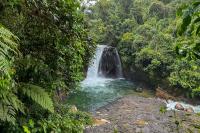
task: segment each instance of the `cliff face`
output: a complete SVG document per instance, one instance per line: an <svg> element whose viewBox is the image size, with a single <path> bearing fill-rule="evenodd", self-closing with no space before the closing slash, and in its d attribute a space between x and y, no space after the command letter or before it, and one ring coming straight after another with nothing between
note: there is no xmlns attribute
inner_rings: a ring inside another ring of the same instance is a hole
<svg viewBox="0 0 200 133"><path fill-rule="evenodd" d="M110 46L105 48L104 49L99 65L99 67L98 71L99 75L104 77L111 78L117 78L122 77L122 73L121 62L117 51L116 48Z"/></svg>

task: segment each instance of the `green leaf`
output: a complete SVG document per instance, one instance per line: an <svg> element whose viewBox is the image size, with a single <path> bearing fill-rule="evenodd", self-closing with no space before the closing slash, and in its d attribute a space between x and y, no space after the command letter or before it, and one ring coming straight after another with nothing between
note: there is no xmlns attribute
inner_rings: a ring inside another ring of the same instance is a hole
<svg viewBox="0 0 200 133"><path fill-rule="evenodd" d="M200 31L200 25L199 25L196 31L196 35L198 35Z"/></svg>
<svg viewBox="0 0 200 133"><path fill-rule="evenodd" d="M23 129L25 133L31 133L28 127L27 126L23 126Z"/></svg>
<svg viewBox="0 0 200 133"><path fill-rule="evenodd" d="M181 29L179 31L179 35L182 35L187 29L187 28L190 24L192 19L190 15L188 15L183 18L183 22L181 26Z"/></svg>
<svg viewBox="0 0 200 133"><path fill-rule="evenodd" d="M194 22L195 23L196 23L200 22L200 17L199 17L195 19Z"/></svg>
<svg viewBox="0 0 200 133"><path fill-rule="evenodd" d="M23 94L29 97L34 101L40 105L45 109L49 110L50 112L54 112L54 108L52 99L50 97L47 92L44 91L44 89L38 86L30 84L26 84L22 83L21 84L19 88L20 92L21 90Z"/></svg>
<svg viewBox="0 0 200 133"><path fill-rule="evenodd" d="M200 2L194 2L193 5L194 8L198 7L200 4Z"/></svg>
<svg viewBox="0 0 200 133"><path fill-rule="evenodd" d="M185 4L182 5L182 6L177 9L177 14L176 12L177 16L182 16L183 14L183 10L187 8L189 6Z"/></svg>

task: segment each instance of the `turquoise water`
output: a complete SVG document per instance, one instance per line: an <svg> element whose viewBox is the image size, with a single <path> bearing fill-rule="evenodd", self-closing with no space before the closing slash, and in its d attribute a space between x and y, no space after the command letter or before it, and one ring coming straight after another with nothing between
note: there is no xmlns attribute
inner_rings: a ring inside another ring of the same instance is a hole
<svg viewBox="0 0 200 133"><path fill-rule="evenodd" d="M67 99L67 104L75 105L79 110L92 112L96 110L96 109L105 105L117 99L126 95L138 95L136 91L136 85L132 82L130 82L124 79L110 79L103 77L102 77L98 74L102 72L99 69L100 62L104 49L106 48L110 48L110 46L102 45L98 45L94 56L88 68L87 75L85 80L81 82L80 87L81 88L75 91L70 94L69 95ZM118 61L117 67L118 65L119 67L119 71L118 75L115 76L118 77L123 77L121 64L119 55L116 49L116 54ZM146 93L149 94L149 93L150 92Z"/></svg>
<svg viewBox="0 0 200 133"><path fill-rule="evenodd" d="M136 86L133 82L128 81L124 79L113 79L98 78L94 79L87 79L81 83L81 88L78 90L72 93L68 96L67 103L73 105L77 106L78 109L84 111L88 111L92 112L96 110L96 109L105 105L123 96L128 95L137 95L137 94L136 90L135 92Z"/></svg>

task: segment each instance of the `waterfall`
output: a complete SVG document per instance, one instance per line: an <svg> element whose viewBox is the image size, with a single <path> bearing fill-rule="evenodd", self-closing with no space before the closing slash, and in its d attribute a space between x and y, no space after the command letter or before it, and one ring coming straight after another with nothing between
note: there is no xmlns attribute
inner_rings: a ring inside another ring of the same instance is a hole
<svg viewBox="0 0 200 133"><path fill-rule="evenodd" d="M122 66L119 54L116 48L115 49L117 60L118 64L117 62L118 66L117 65L118 68L118 76L119 78L123 78L122 67Z"/></svg>
<svg viewBox="0 0 200 133"><path fill-rule="evenodd" d="M122 72L122 68L120 58L117 49L113 47L104 45L98 45L94 56L91 63L90 64L89 69L88 67L87 75L86 79L90 78L94 79L99 78L121 78L123 77Z"/></svg>
<svg viewBox="0 0 200 133"><path fill-rule="evenodd" d="M99 76L98 75L98 71L99 63L103 53L105 47L108 47L105 45L98 45L94 56L91 63L90 64L88 68L87 75L86 79L91 78L98 78Z"/></svg>

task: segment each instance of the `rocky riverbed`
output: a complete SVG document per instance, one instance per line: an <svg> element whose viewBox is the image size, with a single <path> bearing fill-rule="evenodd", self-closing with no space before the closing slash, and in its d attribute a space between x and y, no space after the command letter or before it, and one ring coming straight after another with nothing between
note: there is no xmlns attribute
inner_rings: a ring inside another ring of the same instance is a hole
<svg viewBox="0 0 200 133"><path fill-rule="evenodd" d="M175 110L167 111L166 109L166 105L163 100L155 98L148 98L137 96L126 96L119 99L99 109L92 115L96 118L97 126L89 127L85 128L85 133L200 133L200 116L194 113L190 113L183 111L173 111ZM101 119L103 120L101 123Z"/></svg>

